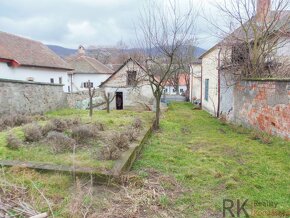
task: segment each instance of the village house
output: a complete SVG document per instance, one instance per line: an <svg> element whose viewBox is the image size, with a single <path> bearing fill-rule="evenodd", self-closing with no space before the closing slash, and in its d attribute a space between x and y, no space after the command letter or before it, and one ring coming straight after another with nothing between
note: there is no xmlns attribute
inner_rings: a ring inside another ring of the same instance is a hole
<svg viewBox="0 0 290 218"><path fill-rule="evenodd" d="M110 104L110 109L115 109L119 110L126 109L136 109L145 110L152 109L154 103L154 99L151 87L146 76L145 72L140 64L136 61L131 58L129 58L126 62L107 79L100 86L106 93L110 93L111 98L113 99Z"/></svg>
<svg viewBox="0 0 290 218"><path fill-rule="evenodd" d="M39 82L46 83L63 84L63 90L67 92L69 85L68 80L67 73L72 70L70 66L63 60L46 46L40 42L3 32L0 32L0 78L2 79L17 80Z"/></svg>
<svg viewBox="0 0 290 218"><path fill-rule="evenodd" d="M180 74L178 87L179 91L179 95L184 95L187 91L186 79L186 75L182 74ZM166 87L165 85L164 90L165 94L172 95L176 95L177 93L176 87L169 81L168 80Z"/></svg>
<svg viewBox="0 0 290 218"><path fill-rule="evenodd" d="M222 41L215 45L202 55L199 57L202 61L201 69L202 69L201 81L202 91L201 96L202 108L218 118L221 114L228 120L233 120L233 116L234 106L233 108L234 98L233 94L236 81L233 76L235 72L240 70L236 68L231 68L231 63L244 60L252 54L247 54L247 51L241 53L241 49L236 48L244 46L237 43L237 46L228 46L227 43L232 38L238 38L242 39L244 33L242 28L238 28ZM260 19L260 17L267 16L265 19L271 20L277 12L271 10L271 0L257 0L257 14L255 19ZM283 46L277 47L274 54L276 57L283 58L287 57L289 60L290 52L289 48L290 46L290 42L289 31L288 34L282 36L278 41L283 40ZM290 11L281 11L278 18L281 22L277 22L277 28L283 28L279 26L280 24L287 19L289 19ZM224 57L229 57L226 62Z"/></svg>
<svg viewBox="0 0 290 218"><path fill-rule="evenodd" d="M91 88L92 87L97 87L103 82L110 77L110 75L114 72L111 69L96 59L86 55L86 54L85 50L83 46L79 46L78 53L79 54L67 58L67 62L74 70L70 72L68 76L69 78L69 83L68 92L77 92L87 90L88 86L89 86L88 81L90 81Z"/></svg>

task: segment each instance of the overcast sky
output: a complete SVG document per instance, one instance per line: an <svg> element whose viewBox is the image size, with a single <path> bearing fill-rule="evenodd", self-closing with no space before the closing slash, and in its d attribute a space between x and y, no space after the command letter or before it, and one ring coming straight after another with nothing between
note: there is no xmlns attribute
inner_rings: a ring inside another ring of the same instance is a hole
<svg viewBox="0 0 290 218"><path fill-rule="evenodd" d="M126 44L131 45L135 38L135 27L140 9L146 0L1 0L0 7L0 30L3 31L23 36L40 41L47 44L53 44L71 48L76 48L81 44L85 46L93 45L98 46L114 46L118 41L123 40ZM207 49L211 47L217 40L209 33L209 26L205 20L200 18L197 23L197 33L199 45L197 46ZM216 0L192 0L196 6L202 4L203 13L210 13L211 2Z"/></svg>

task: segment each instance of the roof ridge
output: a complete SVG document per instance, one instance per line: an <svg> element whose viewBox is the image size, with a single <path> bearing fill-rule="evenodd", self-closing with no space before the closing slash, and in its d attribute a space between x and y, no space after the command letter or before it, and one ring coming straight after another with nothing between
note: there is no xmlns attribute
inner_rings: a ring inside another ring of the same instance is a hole
<svg viewBox="0 0 290 218"><path fill-rule="evenodd" d="M3 33L10 36L23 39L24 40L30 41L44 45L41 41L36 40L28 38L24 36L21 36L14 34L3 31L0 31L0 33Z"/></svg>
<svg viewBox="0 0 290 218"><path fill-rule="evenodd" d="M86 55L83 57L87 58L92 59L102 65L109 70L112 71L113 74L113 70L107 66L97 59ZM91 64L92 64L89 60L87 61Z"/></svg>

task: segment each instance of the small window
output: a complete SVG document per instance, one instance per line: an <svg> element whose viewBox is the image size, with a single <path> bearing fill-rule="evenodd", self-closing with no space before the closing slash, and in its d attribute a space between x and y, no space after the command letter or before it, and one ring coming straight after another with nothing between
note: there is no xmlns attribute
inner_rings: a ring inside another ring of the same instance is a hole
<svg viewBox="0 0 290 218"><path fill-rule="evenodd" d="M68 86L68 90L69 94L71 91L70 90L70 86Z"/></svg>
<svg viewBox="0 0 290 218"><path fill-rule="evenodd" d="M166 87L165 92L168 93L168 88L167 89Z"/></svg>
<svg viewBox="0 0 290 218"><path fill-rule="evenodd" d="M127 74L127 84L128 86L132 86L136 85L136 76L137 72L135 71L128 71Z"/></svg>
<svg viewBox="0 0 290 218"><path fill-rule="evenodd" d="M209 95L209 79L205 79L205 94L204 98L207 102L208 101Z"/></svg>
<svg viewBox="0 0 290 218"><path fill-rule="evenodd" d="M59 77L59 84L62 84L62 77Z"/></svg>
<svg viewBox="0 0 290 218"><path fill-rule="evenodd" d="M54 83L54 79L52 77L50 80L50 83L54 84L52 83Z"/></svg>
<svg viewBox="0 0 290 218"><path fill-rule="evenodd" d="M180 92L183 93L185 91L182 89L180 89Z"/></svg>
<svg viewBox="0 0 290 218"><path fill-rule="evenodd" d="M90 82L84 82L83 85L84 88L88 88L91 87L92 89L93 85L93 82L88 83Z"/></svg>
<svg viewBox="0 0 290 218"><path fill-rule="evenodd" d="M173 92L176 92L176 89L173 89Z"/></svg>

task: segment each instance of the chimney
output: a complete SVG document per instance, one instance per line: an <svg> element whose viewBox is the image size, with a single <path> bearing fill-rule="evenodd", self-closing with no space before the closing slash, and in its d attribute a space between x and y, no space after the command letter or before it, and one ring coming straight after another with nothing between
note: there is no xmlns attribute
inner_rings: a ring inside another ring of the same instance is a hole
<svg viewBox="0 0 290 218"><path fill-rule="evenodd" d="M259 22L265 22L269 12L271 9L271 0L257 0L257 8L256 13L258 23Z"/></svg>
<svg viewBox="0 0 290 218"><path fill-rule="evenodd" d="M81 44L78 49L78 54L80 55L84 55L85 53L85 49Z"/></svg>

